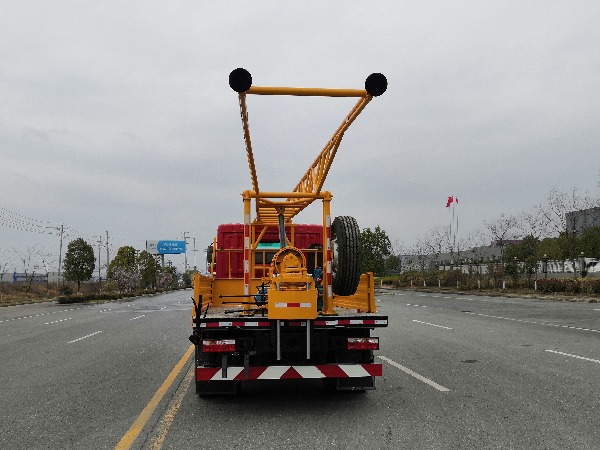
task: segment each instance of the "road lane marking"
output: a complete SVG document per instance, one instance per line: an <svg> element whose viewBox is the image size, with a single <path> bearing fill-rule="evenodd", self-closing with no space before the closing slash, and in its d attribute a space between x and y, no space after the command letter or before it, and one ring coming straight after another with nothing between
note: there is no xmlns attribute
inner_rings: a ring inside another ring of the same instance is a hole
<svg viewBox="0 0 600 450"><path fill-rule="evenodd" d="M82 337L68 342L69 344L77 342L82 340L93 336L98 334L102 333L102 331L99 331L92 333L88 335Z"/></svg>
<svg viewBox="0 0 600 450"><path fill-rule="evenodd" d="M548 352L561 355L583 360L590 362L600 363L600 360L593 359L576 355L561 352L552 350L546 350L544 351Z"/></svg>
<svg viewBox="0 0 600 450"><path fill-rule="evenodd" d="M483 314L464 311L465 314L475 315L478 316L512 321L524 323L535 324L545 326L550 326L552 327L569 329L581 331L586 331L600 333L600 330L578 327L567 325L562 325L550 323L542 322L530 321L522 319L510 318L506 317Z"/></svg>
<svg viewBox="0 0 600 450"><path fill-rule="evenodd" d="M130 321L139 319L143 317L145 317L145 315L142 315L129 319Z"/></svg>
<svg viewBox="0 0 600 450"><path fill-rule="evenodd" d="M115 448L115 450L129 450L138 436L151 416L155 409L166 393L183 367L187 362L195 349L194 345L191 345L186 352L145 407L132 425L122 438Z"/></svg>
<svg viewBox="0 0 600 450"><path fill-rule="evenodd" d="M158 450L162 449L165 440L176 415L181 406L184 397L188 390L195 373L192 366L191 366L184 378L168 408L159 425L158 430L158 434L150 441L150 450Z"/></svg>
<svg viewBox="0 0 600 450"><path fill-rule="evenodd" d="M417 320L413 320L413 322L414 322L427 325L441 328L449 330L453 330L453 328L448 327L431 323L424 322Z"/></svg>
<svg viewBox="0 0 600 450"><path fill-rule="evenodd" d="M69 321L67 320L72 320L72 318L65 318L67 319L62 319L50 322L45 323L45 325L50 325L59 323Z"/></svg>
<svg viewBox="0 0 600 450"><path fill-rule="evenodd" d="M384 356L378 356L378 358L401 370L406 373L436 389L441 392L448 392L451 391L447 388L438 384L431 380L407 368Z"/></svg>
<svg viewBox="0 0 600 450"><path fill-rule="evenodd" d="M26 319L37 317L40 317L48 315L53 314L64 312L68 312L70 311L82 309L84 307L80 307L80 308L60 310L61 311L56 311L45 313L33 315L18 317L10 319L0 320L0 323Z"/></svg>

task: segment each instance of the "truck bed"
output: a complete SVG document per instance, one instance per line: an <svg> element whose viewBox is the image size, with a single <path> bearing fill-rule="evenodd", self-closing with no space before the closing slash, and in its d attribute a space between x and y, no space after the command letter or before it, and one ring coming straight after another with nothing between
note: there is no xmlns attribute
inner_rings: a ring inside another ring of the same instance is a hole
<svg viewBox="0 0 600 450"><path fill-rule="evenodd" d="M266 311L263 317L259 312L252 316L242 316L240 312L241 308L236 305L210 306L207 311L203 309L197 321L199 324L200 328L222 328L237 327L269 328L273 320L269 320L266 316ZM311 321L315 328L342 327L366 327L370 328L379 327L387 327L389 317L377 314L362 312L345 308L337 307L335 311L337 315L331 316L319 316L315 319ZM306 320L282 320L284 326L306 326Z"/></svg>

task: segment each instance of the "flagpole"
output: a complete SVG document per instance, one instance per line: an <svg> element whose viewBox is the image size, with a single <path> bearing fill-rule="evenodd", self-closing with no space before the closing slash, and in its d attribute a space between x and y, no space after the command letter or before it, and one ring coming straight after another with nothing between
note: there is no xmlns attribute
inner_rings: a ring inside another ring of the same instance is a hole
<svg viewBox="0 0 600 450"><path fill-rule="evenodd" d="M457 246L457 252L459 259L460 257L460 249L459 230L459 226L458 207L458 199L455 195L455 201L457 210L456 211L456 225L455 230L456 234Z"/></svg>
<svg viewBox="0 0 600 450"><path fill-rule="evenodd" d="M452 235L453 241L452 248L453 254L456 247L456 228L455 228L453 236ZM452 210L452 222L454 225L455 221L455 208L454 201L451 206Z"/></svg>
<svg viewBox="0 0 600 450"><path fill-rule="evenodd" d="M453 221L451 208L448 208L449 214L449 224L450 222L449 231L449 241L451 248L450 247L452 257L454 256L453 253L452 239L453 233ZM451 206L451 204L448 204L448 206Z"/></svg>

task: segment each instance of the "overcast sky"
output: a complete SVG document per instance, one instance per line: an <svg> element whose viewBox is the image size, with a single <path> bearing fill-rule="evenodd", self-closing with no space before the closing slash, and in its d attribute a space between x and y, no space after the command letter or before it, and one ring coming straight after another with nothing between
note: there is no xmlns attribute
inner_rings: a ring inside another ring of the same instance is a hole
<svg viewBox="0 0 600 450"><path fill-rule="evenodd" d="M250 71L256 86L363 88L365 77L376 71L386 75L389 85L387 93L373 100L346 133L324 187L333 192L332 214L356 216L361 228L381 226L393 241L408 247L434 227L448 225L447 196L458 196L461 234L479 229L502 213L515 214L545 200L551 188L597 192L600 173L600 1L390 1L368 2L326 1L173 1L0 1L0 258L35 244L58 260L58 237L16 229L38 230L67 225L71 236L110 236L113 251L124 244L144 249L146 240L178 239L187 231L200 249L211 242L219 223L242 222L241 192L251 187L236 93L228 87L228 72L240 66ZM353 99L248 96L250 126L261 190L291 191L355 102ZM299 222L319 222L321 207L317 204L297 218Z"/></svg>

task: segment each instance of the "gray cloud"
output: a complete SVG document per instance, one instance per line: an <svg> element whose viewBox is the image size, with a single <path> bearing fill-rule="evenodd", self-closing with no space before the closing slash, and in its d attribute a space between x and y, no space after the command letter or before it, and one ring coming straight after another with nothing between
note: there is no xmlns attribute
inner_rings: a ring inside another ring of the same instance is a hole
<svg viewBox="0 0 600 450"><path fill-rule="evenodd" d="M386 2L351 4L336 1L292 3L270 2L47 2L33 1L4 4L0 22L0 138L2 207L31 217L68 225L90 236L110 231L116 245L132 244L142 249L145 239L177 238L186 230L200 242L209 243L218 223L241 221L241 192L250 185L236 95L227 86L227 75L236 66L251 70L255 84L358 88L370 72L383 72L389 80L389 92L374 100L347 133L325 186L334 193L333 213L355 215L362 227L381 225L393 239L410 244L431 228L447 222L446 195L461 197L461 226L465 231L481 228L483 220L526 209L543 200L551 188L595 190L600 176L598 160L600 103L596 80L600 77L598 2ZM270 190L287 190L293 187L354 103L345 99L249 98L250 123L261 186ZM35 239L54 250L55 241L2 227L0 231L0 249L25 246ZM319 220L320 207L302 214L303 221Z"/></svg>

